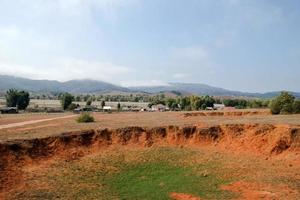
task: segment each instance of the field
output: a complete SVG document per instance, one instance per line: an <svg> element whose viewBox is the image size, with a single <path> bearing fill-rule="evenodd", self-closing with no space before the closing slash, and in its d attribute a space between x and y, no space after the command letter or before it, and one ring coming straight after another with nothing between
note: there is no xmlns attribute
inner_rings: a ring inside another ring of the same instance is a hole
<svg viewBox="0 0 300 200"><path fill-rule="evenodd" d="M270 115L267 110L234 110L222 114L218 111L212 112L151 112L129 113L94 113L95 123L79 124L74 120L79 116L72 113L56 114L34 114L0 115L0 177L0 198L5 199L176 199L182 200L194 199L300 199L300 115Z"/></svg>

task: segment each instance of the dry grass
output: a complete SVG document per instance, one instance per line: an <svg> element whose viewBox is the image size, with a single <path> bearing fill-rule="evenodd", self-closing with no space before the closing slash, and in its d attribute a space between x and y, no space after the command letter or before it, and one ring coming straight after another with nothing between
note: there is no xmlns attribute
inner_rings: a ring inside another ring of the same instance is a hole
<svg viewBox="0 0 300 200"><path fill-rule="evenodd" d="M60 119L47 122L42 122L34 124L0 130L0 140L4 140L22 138L28 138L43 137L51 135L61 134L63 132L91 129L104 128L119 128L131 126L152 127L175 125L181 126L186 125L212 125L225 124L248 123L275 124L283 124L300 125L300 115L281 115L273 116L275 115L261 116L241 116L235 117L215 116L201 117L203 116L188 117L184 117L184 112L148 112L132 113L126 112L124 113L94 113L95 122L91 124L78 124L75 117L62 120ZM60 114L29 114L7 115L0 115L0 125L18 122L56 117L67 115L71 115L71 113L64 113Z"/></svg>
<svg viewBox="0 0 300 200"><path fill-rule="evenodd" d="M218 151L212 147L190 148L168 147L136 148L128 146L124 147L117 146L107 149L85 157L67 162L63 160L57 161L50 165L38 165L24 169L24 186L10 191L9 197L19 199L53 199L57 198L64 199L168 199L168 195L172 192L186 193L201 197L201 199L229 199L238 197L245 200L244 195L257 200L263 194L265 198L276 199L297 199L299 192L299 166L291 166L288 160L266 160L260 157L255 157L248 155L236 155ZM223 185L240 185L240 190L228 193ZM161 174L161 170L168 170Z"/></svg>

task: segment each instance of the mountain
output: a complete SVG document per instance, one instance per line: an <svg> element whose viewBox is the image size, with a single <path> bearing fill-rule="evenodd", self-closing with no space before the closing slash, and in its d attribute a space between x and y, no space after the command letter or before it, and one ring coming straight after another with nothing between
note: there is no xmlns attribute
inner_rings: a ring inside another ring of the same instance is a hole
<svg viewBox="0 0 300 200"><path fill-rule="evenodd" d="M129 89L136 92L141 91L151 93L173 92L175 91L184 94L206 95L215 96L234 96L239 97L237 96L244 97L258 97L269 98L280 95L280 91L271 92L265 93L252 93L236 91L229 90L217 87L210 86L205 84L191 83L168 83L168 85L162 86L156 86L130 87ZM300 93L298 92L290 92L296 97L300 98Z"/></svg>
<svg viewBox="0 0 300 200"><path fill-rule="evenodd" d="M248 93L236 91L233 91L217 87L210 86L205 84L191 83L169 83L169 84L165 86L161 86L147 87L149 86L141 87L131 87L130 89L134 91L142 91L152 93L156 93L168 91L177 91L184 94L185 93L200 95L222 96L245 96L254 97L260 94L256 93Z"/></svg>
<svg viewBox="0 0 300 200"><path fill-rule="evenodd" d="M7 89L13 88L21 90L25 90L33 92L62 92L79 93L83 94L88 93L92 93L125 94L138 92L147 93L162 93L175 96L180 94L183 95L189 95L193 94L198 95L224 96L247 97L258 97L269 98L280 95L280 91L277 91L265 93L251 93L236 91L229 90L217 87L210 86L205 84L191 83L168 83L168 85L163 86L159 86L131 87L127 88L100 81L91 80L87 79L83 80L73 80L64 82L45 80L34 80L23 78L11 76L4 75L0 75L0 94L3 94ZM296 97L300 98L300 93L294 92L290 92Z"/></svg>
<svg viewBox="0 0 300 200"><path fill-rule="evenodd" d="M59 92L82 93L99 93L115 91L122 92L128 92L129 89L104 82L100 81L88 80L73 80L65 82L54 81L44 80L33 80L29 79L10 76L4 75L0 75L0 91L5 91L11 88L26 90L33 92Z"/></svg>

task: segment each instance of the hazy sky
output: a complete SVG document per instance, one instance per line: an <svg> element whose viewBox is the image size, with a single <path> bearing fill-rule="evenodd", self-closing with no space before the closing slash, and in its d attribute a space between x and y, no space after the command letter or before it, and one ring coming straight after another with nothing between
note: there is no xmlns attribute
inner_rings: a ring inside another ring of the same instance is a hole
<svg viewBox="0 0 300 200"><path fill-rule="evenodd" d="M252 92L256 91L260 92L285 89L289 90L300 91L300 0L294 0L0 0L0 74L6 74L38 79L54 79L59 80L82 79L87 78L106 81L125 86L148 85L161 85L170 82L191 82L204 83L225 88Z"/></svg>

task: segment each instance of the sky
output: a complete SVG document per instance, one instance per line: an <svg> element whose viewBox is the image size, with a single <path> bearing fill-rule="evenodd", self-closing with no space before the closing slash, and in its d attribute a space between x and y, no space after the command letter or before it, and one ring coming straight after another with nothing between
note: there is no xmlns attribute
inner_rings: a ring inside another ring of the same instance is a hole
<svg viewBox="0 0 300 200"><path fill-rule="evenodd" d="M64 81L75 79L91 79L104 81L123 86L150 86L165 85L171 82L202 83L233 90L252 92L261 92L281 90L300 91L300 0L137 0L0 0L0 74L12 75L35 79L46 79Z"/></svg>

